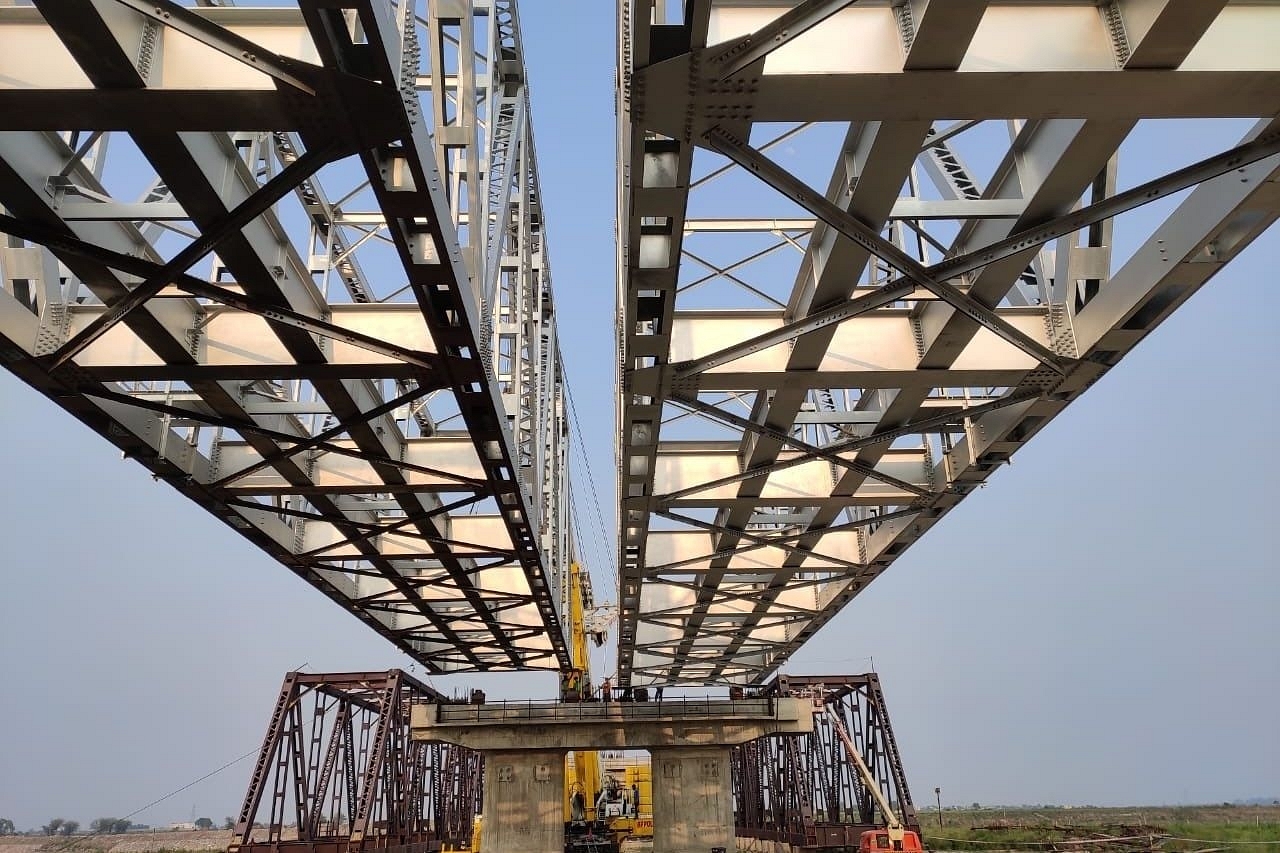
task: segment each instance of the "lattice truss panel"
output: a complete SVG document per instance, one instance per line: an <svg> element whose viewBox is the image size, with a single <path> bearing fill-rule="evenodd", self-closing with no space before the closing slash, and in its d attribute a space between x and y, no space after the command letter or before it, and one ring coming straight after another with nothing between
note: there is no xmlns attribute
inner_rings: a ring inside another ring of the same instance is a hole
<svg viewBox="0 0 1280 853"><path fill-rule="evenodd" d="M567 561L564 400L515 2L307 0L280 8L204 3L188 7L161 0L44 0L0 9L0 228L11 236L0 253L0 362L434 671L557 668L568 664L556 597Z"/></svg>
<svg viewBox="0 0 1280 853"><path fill-rule="evenodd" d="M887 2L692 0L669 12L651 0L621 4L619 178L621 682L760 682L914 542L1277 218L1280 143L1280 3L1215 0L919 0Z"/></svg>
<svg viewBox="0 0 1280 853"><path fill-rule="evenodd" d="M411 740L409 724L412 704L443 700L437 692L397 669L385 672L324 674L291 672L285 677L254 767L229 849L230 853L271 853L296 843L347 853L421 845L420 849L464 846L470 839L482 792L483 760L479 752L461 747Z"/></svg>
<svg viewBox="0 0 1280 853"><path fill-rule="evenodd" d="M908 829L920 829L879 679L875 672L860 675L779 677L765 687L772 695L820 697L823 709L814 715L815 728L809 735L766 737L733 748L731 756L736 835L788 843L804 849L845 849L856 845L861 831L885 826L886 816L878 815L876 801L833 726L830 715L835 714L864 761L877 787Z"/></svg>

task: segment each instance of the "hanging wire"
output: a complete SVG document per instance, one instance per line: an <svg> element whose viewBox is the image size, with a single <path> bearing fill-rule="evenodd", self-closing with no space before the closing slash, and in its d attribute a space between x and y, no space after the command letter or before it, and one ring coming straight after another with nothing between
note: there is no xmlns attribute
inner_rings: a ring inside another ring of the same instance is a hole
<svg viewBox="0 0 1280 853"><path fill-rule="evenodd" d="M602 561L608 568L613 584L613 588L617 589L619 580L616 549L605 525L601 509L601 503L586 447L585 435L580 422L570 380L562 357L560 364L572 428L577 434L576 446L584 468L593 511L591 515L600 538L601 547L606 555ZM573 490L570 486L570 503L571 513L577 515L573 499Z"/></svg>

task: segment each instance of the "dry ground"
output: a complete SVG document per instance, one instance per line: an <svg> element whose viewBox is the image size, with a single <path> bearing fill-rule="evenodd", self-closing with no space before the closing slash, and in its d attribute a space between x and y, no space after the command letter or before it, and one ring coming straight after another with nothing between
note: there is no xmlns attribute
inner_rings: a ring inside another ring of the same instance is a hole
<svg viewBox="0 0 1280 853"><path fill-rule="evenodd" d="M920 813L927 847L932 850L956 850L971 853L995 853L1002 850L1036 851L1040 853L1133 853L1154 848L1164 853L1208 853L1280 853L1280 805L1264 806L1203 806L1100 808L1027 807L948 811L943 813L944 827L938 828L936 811ZM0 838L0 853L202 853L225 850L232 836L228 830L172 832L168 831L59 838L17 836ZM1155 842L1108 844L1103 837L1143 835ZM626 853L647 853L647 849L635 845ZM1198 840L1192 844L1173 840L1182 838ZM1093 842L1081 847L1082 839Z"/></svg>
<svg viewBox="0 0 1280 853"><path fill-rule="evenodd" d="M186 853L205 851L226 850L233 833L225 830L207 831L146 831L115 835L82 835L69 838L57 837L16 836L0 838L0 853L158 853L162 851L180 851Z"/></svg>
<svg viewBox="0 0 1280 853"><path fill-rule="evenodd" d="M1237 853L1276 853L1280 850L1280 805L1254 806L1205 805L1201 806L1140 806L1120 808L1081 808L1033 807L943 811L941 828L936 811L919 813L927 849L935 850L991 851L1005 849L1084 851L1088 850L1159 850L1163 853L1182 853L1191 851L1228 850Z"/></svg>

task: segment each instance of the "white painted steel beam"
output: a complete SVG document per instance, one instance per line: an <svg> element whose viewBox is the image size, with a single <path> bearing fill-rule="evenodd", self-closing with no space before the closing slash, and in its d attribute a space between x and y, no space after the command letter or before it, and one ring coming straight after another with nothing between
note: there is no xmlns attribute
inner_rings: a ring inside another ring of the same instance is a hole
<svg viewBox="0 0 1280 853"><path fill-rule="evenodd" d="M75 6L44 0L32 7L0 7L0 127L13 131L0 138L0 224L14 236L0 258L0 341L6 366L434 671L559 668L569 661L559 617L558 580L568 561L563 410L542 217L524 215L511 239L530 246L514 263L498 251L517 300L537 307L540 336L523 349L523 382L540 391L508 412L472 282L487 280L484 228L473 228L497 146L480 118L523 73L515 4L356 2L341 9L308 0L277 9L93 0ZM502 158L503 188L492 197L493 211L539 206L536 166L528 123L516 123L518 159ZM442 28L466 33L466 58L418 47ZM105 188L138 183L126 170L153 169L143 197L113 197ZM322 152L330 159L357 156L310 175ZM466 429L441 432L445 419Z"/></svg>
<svg viewBox="0 0 1280 853"><path fill-rule="evenodd" d="M684 28L651 21L645 2L623 17L619 110L623 131L620 222L622 413L619 438L622 584L620 677L623 683L760 682L867 585L1276 218L1278 56L1270 45L1280 30L1280 4L1192 0L867 2L840 9L725 76L722 58L823 4L711 0L687 5ZM1263 117L1241 147L1138 187L1117 191L1115 155L1138 121L1172 117ZM1111 269L1111 218L1202 182L1129 262ZM824 191L784 168L790 162L812 174L806 135L837 158ZM994 154L979 179L958 153L976 146ZM832 553L832 530L857 545ZM690 145L728 155L731 165L700 152L689 158ZM823 553L836 559L822 572L811 568ZM785 143L791 158L762 154ZM777 285L792 269L790 293ZM797 217L796 203L820 218Z"/></svg>

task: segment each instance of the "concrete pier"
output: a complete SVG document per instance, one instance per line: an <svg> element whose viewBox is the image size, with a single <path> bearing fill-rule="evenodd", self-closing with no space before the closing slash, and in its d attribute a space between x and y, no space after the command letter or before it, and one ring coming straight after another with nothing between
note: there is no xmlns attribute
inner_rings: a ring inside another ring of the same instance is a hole
<svg viewBox="0 0 1280 853"><path fill-rule="evenodd" d="M734 852L733 810L728 746L652 750L654 830L653 853L707 853L720 847L729 853Z"/></svg>
<svg viewBox="0 0 1280 853"><path fill-rule="evenodd" d="M451 743L483 751L486 759L481 853L563 853L564 754L570 750L649 749L653 757L654 853L710 853L718 848L734 853L734 839L729 747L771 734L806 734L813 730L813 700L796 698L755 698L743 700L678 700L659 703L505 703L478 705L414 704L411 713L412 739Z"/></svg>
<svg viewBox="0 0 1280 853"><path fill-rule="evenodd" d="M562 853L564 844L563 796L565 781L565 752L560 750L540 751L495 751L486 753L484 792L482 810L483 820L479 853Z"/></svg>

